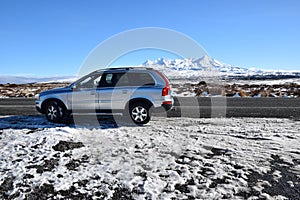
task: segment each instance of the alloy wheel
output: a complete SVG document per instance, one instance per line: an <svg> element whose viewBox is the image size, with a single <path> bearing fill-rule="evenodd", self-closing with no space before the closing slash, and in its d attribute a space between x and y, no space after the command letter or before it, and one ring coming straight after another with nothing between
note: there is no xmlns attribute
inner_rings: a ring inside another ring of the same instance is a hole
<svg viewBox="0 0 300 200"><path fill-rule="evenodd" d="M141 106L136 106L138 107L133 108L131 113L132 117L133 120L140 123L144 122L147 118L148 116L148 112L146 108L145 110L145 108Z"/></svg>

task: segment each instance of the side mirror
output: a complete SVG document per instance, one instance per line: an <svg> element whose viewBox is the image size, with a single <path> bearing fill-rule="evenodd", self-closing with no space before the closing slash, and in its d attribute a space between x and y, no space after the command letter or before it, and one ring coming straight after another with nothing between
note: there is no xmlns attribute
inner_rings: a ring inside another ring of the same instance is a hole
<svg viewBox="0 0 300 200"><path fill-rule="evenodd" d="M74 83L71 87L72 91L73 90L77 89L76 83L75 85Z"/></svg>

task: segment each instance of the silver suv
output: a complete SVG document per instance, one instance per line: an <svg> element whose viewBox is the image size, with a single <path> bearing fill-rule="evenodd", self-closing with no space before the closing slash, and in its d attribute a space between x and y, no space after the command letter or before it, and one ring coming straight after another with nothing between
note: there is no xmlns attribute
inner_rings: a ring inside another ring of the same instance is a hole
<svg viewBox="0 0 300 200"><path fill-rule="evenodd" d="M151 117L151 111L163 108L167 110L171 109L174 101L171 95L171 89L169 81L164 74L151 68L114 68L99 70L93 72L83 77L66 87L54 89L43 92L37 95L36 106L38 111L46 115L47 119L52 122L63 122L72 115L81 114L87 115L91 114L102 115L122 115L129 116L134 123L139 124L144 124L148 123Z"/></svg>

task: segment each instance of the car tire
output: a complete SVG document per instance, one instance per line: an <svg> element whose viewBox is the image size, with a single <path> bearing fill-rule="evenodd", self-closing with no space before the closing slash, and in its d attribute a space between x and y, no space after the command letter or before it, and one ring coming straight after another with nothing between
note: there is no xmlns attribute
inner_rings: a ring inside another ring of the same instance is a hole
<svg viewBox="0 0 300 200"><path fill-rule="evenodd" d="M132 103L129 107L129 114L132 121L136 124L141 125L146 124L150 121L151 117L150 112L150 106L148 104L141 102L134 102L136 103Z"/></svg>
<svg viewBox="0 0 300 200"><path fill-rule="evenodd" d="M46 117L50 122L59 123L63 121L63 118L66 112L64 107L58 104L58 102L54 101L49 101L51 102L47 103L45 110Z"/></svg>

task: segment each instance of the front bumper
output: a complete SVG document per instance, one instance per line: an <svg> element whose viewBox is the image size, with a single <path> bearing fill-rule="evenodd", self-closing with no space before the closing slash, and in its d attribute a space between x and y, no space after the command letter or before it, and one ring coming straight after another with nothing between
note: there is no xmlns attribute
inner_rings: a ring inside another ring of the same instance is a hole
<svg viewBox="0 0 300 200"><path fill-rule="evenodd" d="M36 101L35 104L36 110L41 113L43 113L42 109L41 108L41 103L38 101Z"/></svg>

